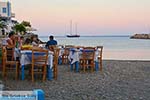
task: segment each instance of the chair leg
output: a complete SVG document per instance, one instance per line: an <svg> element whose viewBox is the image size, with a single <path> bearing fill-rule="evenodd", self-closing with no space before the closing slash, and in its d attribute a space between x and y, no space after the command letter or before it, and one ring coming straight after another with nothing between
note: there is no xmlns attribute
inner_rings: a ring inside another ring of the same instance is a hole
<svg viewBox="0 0 150 100"><path fill-rule="evenodd" d="M16 64L16 76L15 77L17 81L18 78L18 64Z"/></svg>
<svg viewBox="0 0 150 100"><path fill-rule="evenodd" d="M55 65L54 72L55 76L54 77L55 81L57 79L56 72L56 67Z"/></svg>
<svg viewBox="0 0 150 100"><path fill-rule="evenodd" d="M62 59L62 64L64 64L64 59L65 59L63 54Z"/></svg>
<svg viewBox="0 0 150 100"><path fill-rule="evenodd" d="M3 78L6 77L6 65L3 64Z"/></svg>
<svg viewBox="0 0 150 100"><path fill-rule="evenodd" d="M46 67L48 66L44 66L43 73L43 83L46 79Z"/></svg>
<svg viewBox="0 0 150 100"><path fill-rule="evenodd" d="M93 72L93 65L91 65L91 72Z"/></svg>
<svg viewBox="0 0 150 100"><path fill-rule="evenodd" d="M53 76L54 74L54 79L57 80L57 67L58 66L54 65L54 71Z"/></svg>
<svg viewBox="0 0 150 100"><path fill-rule="evenodd" d="M34 82L34 67L32 65L31 74L32 78L32 82Z"/></svg>
<svg viewBox="0 0 150 100"><path fill-rule="evenodd" d="M56 74L55 78L57 81L58 73L58 68L56 66L56 71L55 75Z"/></svg>
<svg viewBox="0 0 150 100"><path fill-rule="evenodd" d="M85 67L87 66L83 65L83 72L85 72Z"/></svg>

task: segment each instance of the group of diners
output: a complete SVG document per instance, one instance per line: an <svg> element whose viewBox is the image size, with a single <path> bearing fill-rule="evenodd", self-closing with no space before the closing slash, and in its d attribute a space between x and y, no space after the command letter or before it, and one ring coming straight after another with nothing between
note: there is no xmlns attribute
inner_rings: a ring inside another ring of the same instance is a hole
<svg viewBox="0 0 150 100"><path fill-rule="evenodd" d="M17 57L19 57L19 51L20 51L22 47L26 46L35 47L39 47L43 42L39 40L37 35L34 35L29 38L27 38L22 35L23 36L17 35L16 35L14 31L11 31L8 35L8 37L3 40L2 45L7 47L7 49L14 49L14 55ZM46 43L45 47L44 48L48 49L49 45L57 45L57 41L55 39L54 41L54 36L50 35L49 38L49 39ZM16 59L15 57L14 59Z"/></svg>
<svg viewBox="0 0 150 100"><path fill-rule="evenodd" d="M12 31L12 32L9 33L7 38L4 39L2 45L2 60L3 72L3 76L6 76L7 71L5 70L10 67L7 65L12 65L12 66L16 65L17 66L12 69L16 68L16 79L17 79L19 75L18 74L19 69L21 68L21 79L24 79L24 64L25 66L28 62L28 59L30 59L30 65L32 65L34 61L35 63L35 57L36 59L38 55L39 57L36 61L43 57L43 59L39 62L44 61L45 65L41 65L44 66L48 66L53 67L51 66L56 66L55 63L56 59L55 52L50 52L49 50L49 46L52 45L57 45L57 41L55 39L54 41L54 36L50 35L49 38L49 39L46 44L45 47L40 47L41 42L36 35L34 35L29 38L28 38L14 34L16 33ZM33 58L33 54L35 54L35 55ZM45 59L46 55L48 55L47 58L46 57ZM27 58L26 57L24 56L29 56ZM56 74L53 76L57 76ZM55 60L54 61L54 62L51 61ZM45 78L42 79L45 80ZM34 80L33 78L32 81ZM44 52L44 56L43 54ZM50 79L49 77L48 79ZM55 57L52 57L53 56Z"/></svg>

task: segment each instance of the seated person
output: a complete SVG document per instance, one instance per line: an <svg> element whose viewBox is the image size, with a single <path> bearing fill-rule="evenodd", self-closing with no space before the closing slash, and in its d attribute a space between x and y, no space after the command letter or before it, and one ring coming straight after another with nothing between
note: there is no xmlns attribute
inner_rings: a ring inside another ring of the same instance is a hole
<svg viewBox="0 0 150 100"><path fill-rule="evenodd" d="M15 50L16 43L15 38L15 32L11 31L8 36L8 39L6 40L7 44L6 46L7 48L7 60L13 60L17 58L15 57L19 57L17 55L18 53L17 52L19 51Z"/></svg>
<svg viewBox="0 0 150 100"><path fill-rule="evenodd" d="M20 36L17 36L16 34L15 39L16 43L15 41L16 46L14 47L19 48L19 46Z"/></svg>
<svg viewBox="0 0 150 100"><path fill-rule="evenodd" d="M11 31L8 36L8 39L6 40L7 42L7 47L10 48L14 48L16 45L15 36L15 32Z"/></svg>
<svg viewBox="0 0 150 100"><path fill-rule="evenodd" d="M24 43L24 37L22 35L20 38L19 44L19 48L21 48Z"/></svg>
<svg viewBox="0 0 150 100"><path fill-rule="evenodd" d="M55 38L53 36L49 36L49 40L46 44L46 46L45 44L46 48L49 48L50 45L57 45L57 41L53 39Z"/></svg>
<svg viewBox="0 0 150 100"><path fill-rule="evenodd" d="M31 38L32 42L32 45L38 47L39 45L38 40L37 42L37 37L36 36L32 36Z"/></svg>
<svg viewBox="0 0 150 100"><path fill-rule="evenodd" d="M24 43L21 47L22 50L26 50L27 48L27 50L32 48L31 41L29 38L27 38Z"/></svg>

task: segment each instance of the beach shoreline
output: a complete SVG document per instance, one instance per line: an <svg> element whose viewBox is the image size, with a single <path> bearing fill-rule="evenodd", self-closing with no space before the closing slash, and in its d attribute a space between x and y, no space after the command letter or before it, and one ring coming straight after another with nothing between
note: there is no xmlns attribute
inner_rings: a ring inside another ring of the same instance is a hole
<svg viewBox="0 0 150 100"><path fill-rule="evenodd" d="M103 60L103 70L101 73L100 71L91 73L89 72L84 73L82 72L77 73L75 72L71 72L70 69L69 65L59 65L58 68L58 80L54 80L50 81L42 82L38 80L34 83L31 82L31 79L25 79L24 81L18 80L19 81L13 80L11 77L9 80L3 81L3 82L5 86L5 90L28 90L39 89L39 88L44 90L46 96L46 100L134 100L132 99L139 100L147 100L150 98L149 94L150 82L150 61L145 61L117 60Z"/></svg>

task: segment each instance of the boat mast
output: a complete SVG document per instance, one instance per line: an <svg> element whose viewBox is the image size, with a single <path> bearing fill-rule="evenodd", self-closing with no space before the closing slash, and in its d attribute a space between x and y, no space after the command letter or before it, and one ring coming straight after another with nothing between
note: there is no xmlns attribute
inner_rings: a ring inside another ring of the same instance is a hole
<svg viewBox="0 0 150 100"><path fill-rule="evenodd" d="M75 23L75 32L77 36L77 31L78 33L77 28L77 23Z"/></svg>
<svg viewBox="0 0 150 100"><path fill-rule="evenodd" d="M72 36L72 20L70 20L70 33Z"/></svg>

